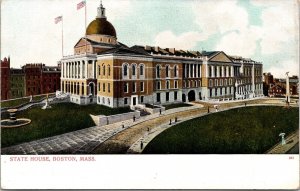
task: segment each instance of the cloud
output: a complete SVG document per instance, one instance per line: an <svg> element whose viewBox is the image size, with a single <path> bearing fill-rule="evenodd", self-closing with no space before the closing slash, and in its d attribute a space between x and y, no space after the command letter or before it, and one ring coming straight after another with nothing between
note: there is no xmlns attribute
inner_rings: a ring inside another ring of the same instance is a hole
<svg viewBox="0 0 300 191"><path fill-rule="evenodd" d="M261 17L262 23L261 30L262 28L261 40L262 38L261 45L261 49L263 55L279 53L283 48L284 50L283 43L287 42L291 42L298 41L298 29L299 29L297 5L296 1L282 1L278 0L270 1L262 1L252 0L251 3L256 6L262 7L262 12Z"/></svg>
<svg viewBox="0 0 300 191"><path fill-rule="evenodd" d="M224 33L228 31L243 29L247 28L248 22L248 15L247 11L243 8L237 5L237 1L231 0L233 1L217 1L219 2L211 1L200 1L193 4L193 10L195 14L195 23L199 25L202 31L207 34L210 35L220 32L220 33Z"/></svg>
<svg viewBox="0 0 300 191"><path fill-rule="evenodd" d="M290 76L295 75L299 75L299 64L293 60L289 60L281 62L281 64L276 66L272 66L265 72L270 72L275 76L273 77L280 78L284 78L286 72L290 72L289 74Z"/></svg>
<svg viewBox="0 0 300 191"><path fill-rule="evenodd" d="M195 48L195 47L199 41L205 40L207 37L207 35L202 34L204 33L194 32L189 32L183 33L177 36L171 31L167 30L169 31L164 31L157 34L155 38L155 46L159 46L164 47L188 50Z"/></svg>
<svg viewBox="0 0 300 191"><path fill-rule="evenodd" d="M239 55L245 57L250 57L254 55L257 47L257 40L259 40L260 29L257 27L252 26L246 29L244 29L240 31L234 31L227 34L223 36L221 40L216 46L216 50L221 50L231 55Z"/></svg>

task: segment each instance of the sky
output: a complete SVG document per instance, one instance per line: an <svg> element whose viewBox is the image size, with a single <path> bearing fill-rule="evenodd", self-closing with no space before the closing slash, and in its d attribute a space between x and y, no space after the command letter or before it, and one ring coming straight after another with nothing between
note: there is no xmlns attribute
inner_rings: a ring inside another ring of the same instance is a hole
<svg viewBox="0 0 300 191"><path fill-rule="evenodd" d="M223 51L229 55L236 55L255 60L263 63L264 72L270 72L276 77L283 77L288 70L291 75L299 75L299 39L298 4L296 0L204 0L102 0L108 20L113 24L116 30L118 41L130 46L137 45L144 45L159 46L163 48L172 47L185 50L212 51ZM55 65L62 57L62 27L63 29L63 52L64 56L73 54L73 48L76 43L85 34L85 15L84 8L77 10L76 5L82 0L1 0L1 59L10 55L11 67L18 68L27 63L44 63L48 65ZM100 0L87 0L87 24L95 19ZM54 19L61 14L64 21L55 25Z"/></svg>

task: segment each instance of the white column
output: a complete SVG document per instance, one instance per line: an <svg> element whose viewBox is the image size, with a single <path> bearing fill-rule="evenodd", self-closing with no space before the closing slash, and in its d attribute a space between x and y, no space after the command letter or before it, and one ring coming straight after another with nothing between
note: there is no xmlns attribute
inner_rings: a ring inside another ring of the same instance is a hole
<svg viewBox="0 0 300 191"><path fill-rule="evenodd" d="M219 74L219 66L215 66L217 67L217 72L216 77L220 77Z"/></svg>
<svg viewBox="0 0 300 191"><path fill-rule="evenodd" d="M86 60L85 63L85 78L88 78L88 60Z"/></svg>
<svg viewBox="0 0 300 191"><path fill-rule="evenodd" d="M199 65L200 69L200 70L199 73L200 71L199 77L202 77L202 65Z"/></svg>
<svg viewBox="0 0 300 191"><path fill-rule="evenodd" d="M81 78L82 80L84 74L83 71L84 73L83 66L83 62L84 61L80 60L81 66Z"/></svg>
<svg viewBox="0 0 300 191"><path fill-rule="evenodd" d="M235 67L231 66L231 77L234 77L234 68Z"/></svg>
<svg viewBox="0 0 300 191"><path fill-rule="evenodd" d="M225 70L224 66L220 66L222 67L222 77L225 77L225 73L224 68Z"/></svg>
<svg viewBox="0 0 300 191"><path fill-rule="evenodd" d="M290 72L286 72L286 102L288 102L289 104L290 100L290 91L289 82L289 78L288 73Z"/></svg>
<svg viewBox="0 0 300 191"><path fill-rule="evenodd" d="M211 66L211 77L215 77L215 73L214 66Z"/></svg>
<svg viewBox="0 0 300 191"><path fill-rule="evenodd" d="M79 78L80 72L80 62L77 61L77 78Z"/></svg>

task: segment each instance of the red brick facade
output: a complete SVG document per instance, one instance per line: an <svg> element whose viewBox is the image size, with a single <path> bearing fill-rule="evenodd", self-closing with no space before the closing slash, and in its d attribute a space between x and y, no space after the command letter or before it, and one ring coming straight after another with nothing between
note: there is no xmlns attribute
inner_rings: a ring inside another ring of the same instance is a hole
<svg viewBox="0 0 300 191"><path fill-rule="evenodd" d="M10 58L8 57L9 58L4 58L3 62L1 59L1 100L5 100L9 99L10 91L10 82L9 84L10 78Z"/></svg>

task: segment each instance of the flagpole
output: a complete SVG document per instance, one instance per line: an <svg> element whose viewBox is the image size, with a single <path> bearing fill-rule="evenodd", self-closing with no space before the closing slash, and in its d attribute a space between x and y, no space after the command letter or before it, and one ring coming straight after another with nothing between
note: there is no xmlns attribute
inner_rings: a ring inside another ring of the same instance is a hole
<svg viewBox="0 0 300 191"><path fill-rule="evenodd" d="M86 51L86 55L87 53L87 42L86 29L86 10L87 4L87 0L85 0L85 31L84 29L85 35L85 41Z"/></svg>
<svg viewBox="0 0 300 191"><path fill-rule="evenodd" d="M62 59L64 55L63 54L64 45L63 42L63 16L62 19L62 29L61 34L62 32L61 36L62 34Z"/></svg>

